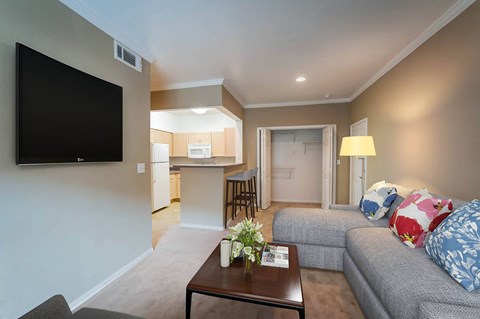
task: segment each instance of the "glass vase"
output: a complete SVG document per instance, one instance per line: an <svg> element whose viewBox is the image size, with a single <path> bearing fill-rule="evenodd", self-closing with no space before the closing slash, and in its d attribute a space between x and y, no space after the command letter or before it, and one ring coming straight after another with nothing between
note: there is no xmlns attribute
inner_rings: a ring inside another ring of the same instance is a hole
<svg viewBox="0 0 480 319"><path fill-rule="evenodd" d="M253 262L244 254L243 260L244 262L244 275L247 276L252 276L253 272Z"/></svg>

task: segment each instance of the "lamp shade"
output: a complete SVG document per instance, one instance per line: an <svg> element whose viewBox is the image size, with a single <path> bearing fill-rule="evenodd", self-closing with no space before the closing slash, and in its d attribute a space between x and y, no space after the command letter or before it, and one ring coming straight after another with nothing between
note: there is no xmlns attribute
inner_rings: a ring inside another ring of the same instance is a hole
<svg viewBox="0 0 480 319"><path fill-rule="evenodd" d="M373 138L372 136L351 136L342 138L342 143L340 152L340 156L375 156L376 154Z"/></svg>

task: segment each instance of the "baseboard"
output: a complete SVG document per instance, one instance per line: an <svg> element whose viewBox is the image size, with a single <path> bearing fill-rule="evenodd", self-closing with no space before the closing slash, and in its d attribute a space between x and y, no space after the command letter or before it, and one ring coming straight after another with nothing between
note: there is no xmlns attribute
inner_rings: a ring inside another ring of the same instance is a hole
<svg viewBox="0 0 480 319"><path fill-rule="evenodd" d="M196 224L180 223L180 226L183 227L188 228L203 229L210 230L223 231L226 229L222 226L216 226L202 225Z"/></svg>
<svg viewBox="0 0 480 319"><path fill-rule="evenodd" d="M69 304L70 310L74 311L78 308L84 303L98 293L107 286L111 283L136 265L153 252L153 248L151 248L118 270L103 281L91 289Z"/></svg>
<svg viewBox="0 0 480 319"><path fill-rule="evenodd" d="M317 204L321 204L321 201L310 200L298 199L273 199L272 197L271 201L273 202L277 202L294 203L308 203Z"/></svg>

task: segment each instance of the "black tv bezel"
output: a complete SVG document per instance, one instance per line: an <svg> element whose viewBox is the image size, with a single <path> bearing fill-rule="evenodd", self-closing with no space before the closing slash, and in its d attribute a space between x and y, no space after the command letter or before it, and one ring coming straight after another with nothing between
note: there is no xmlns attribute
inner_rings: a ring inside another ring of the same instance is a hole
<svg viewBox="0 0 480 319"><path fill-rule="evenodd" d="M16 119L15 121L16 125L15 160L17 165L27 165L72 164L97 163L114 163L123 162L123 128L123 87L92 75L71 66L46 55L19 42L16 42L15 49L16 49L15 56L16 60L15 63L16 69L15 74L16 92L15 90L16 100ZM20 149L20 134L20 112L22 107L20 101L20 52L21 46L57 63L86 76L96 81L100 81L109 85L111 85L120 89L120 95L116 98L120 98L121 110L120 114L121 130L120 140L121 148L119 156L107 156L101 155L86 157L78 157L74 156L70 157L40 157L36 158L32 157L25 158L21 158Z"/></svg>

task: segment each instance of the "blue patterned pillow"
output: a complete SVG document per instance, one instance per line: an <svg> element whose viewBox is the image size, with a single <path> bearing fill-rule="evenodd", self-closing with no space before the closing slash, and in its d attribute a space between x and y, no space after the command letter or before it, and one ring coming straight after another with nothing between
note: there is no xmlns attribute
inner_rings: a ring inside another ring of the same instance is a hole
<svg viewBox="0 0 480 319"><path fill-rule="evenodd" d="M480 288L480 200L474 200L456 210L449 216L436 228L428 239L425 248L429 256L441 267L449 273L451 277L461 284L467 291L471 292Z"/></svg>
<svg viewBox="0 0 480 319"><path fill-rule="evenodd" d="M395 187L382 187L380 188L371 190L364 194L361 200L359 205L360 209L370 221L378 220L384 216L392 204L396 197L397 191Z"/></svg>

